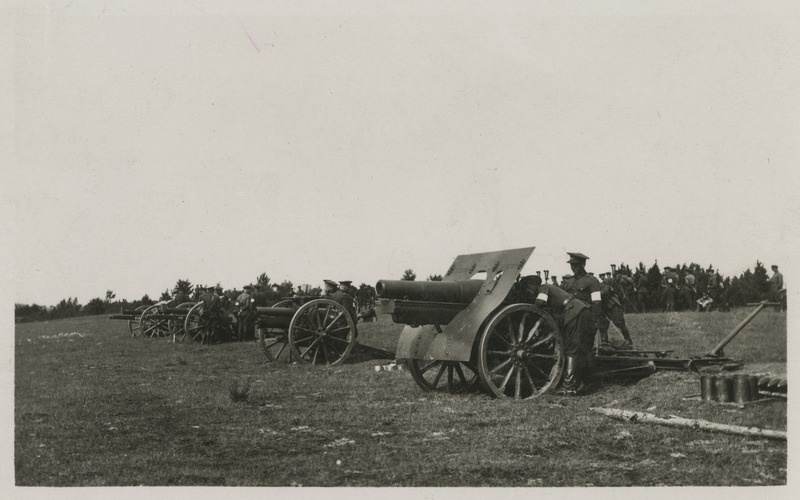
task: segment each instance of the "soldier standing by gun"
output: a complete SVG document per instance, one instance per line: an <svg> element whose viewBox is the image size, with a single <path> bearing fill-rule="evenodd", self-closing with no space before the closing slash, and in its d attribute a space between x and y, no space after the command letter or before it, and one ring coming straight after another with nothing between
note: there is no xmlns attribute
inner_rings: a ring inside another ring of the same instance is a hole
<svg viewBox="0 0 800 500"><path fill-rule="evenodd" d="M567 380L572 381L578 380L580 373L584 368L585 362L580 355L591 352L591 345L594 340L594 334L597 330L602 316L601 287L597 279L587 274L585 264L589 257L581 253L567 252L570 257L568 261L574 276L564 284L564 290L585 304L590 304L589 332L592 332L581 339L584 345L578 352L568 353L566 357L565 391L568 385L571 390L577 391L577 386L572 386L573 382L567 385Z"/></svg>
<svg viewBox="0 0 800 500"><path fill-rule="evenodd" d="M687 270L684 280L685 287L683 293L684 299L687 305L690 310L694 310L696 307L695 300L696 294L696 290L695 286L696 282L695 276L689 271Z"/></svg>
<svg viewBox="0 0 800 500"><path fill-rule="evenodd" d="M235 311L238 317L237 324L237 333L238 341L242 342L246 339L251 339L255 336L254 325L254 314L250 307L252 287L251 285L245 285L242 292L237 298L235 304Z"/></svg>
<svg viewBox="0 0 800 500"><path fill-rule="evenodd" d="M203 304L203 311L200 316L207 322L207 339L209 343L215 338L222 311L220 298L214 293L215 287L211 286L207 286L204 294L200 296L200 300Z"/></svg>
<svg viewBox="0 0 800 500"><path fill-rule="evenodd" d="M325 280L326 285L330 282L335 286L335 290L332 285L331 287L333 291L330 295L330 299L344 306L354 322L356 321L355 302L354 297L349 292L348 286L350 282L348 281L343 281L338 284L329 280Z"/></svg>
<svg viewBox="0 0 800 500"><path fill-rule="evenodd" d="M558 322L564 333L564 351L567 359L576 358L581 360L580 369L566 369L565 377L559 394L570 396L577 396L583 388L581 379L583 369L591 358L591 351L588 347L595 332L590 329L591 313L588 305L555 285L543 284L540 276L532 275L521 278L516 286L518 291L520 300L547 309Z"/></svg>

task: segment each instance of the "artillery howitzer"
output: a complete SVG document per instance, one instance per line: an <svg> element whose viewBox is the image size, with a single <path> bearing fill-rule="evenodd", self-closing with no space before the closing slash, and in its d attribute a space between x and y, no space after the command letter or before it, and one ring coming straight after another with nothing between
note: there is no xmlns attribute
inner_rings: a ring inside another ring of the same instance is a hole
<svg viewBox="0 0 800 500"><path fill-rule="evenodd" d="M399 360L404 360L415 382L424 390L445 390L452 393L476 389L480 384L495 396L521 399L539 396L557 385L560 380L564 361L562 333L555 319L547 312L529 303L515 302L511 292L518 276L533 251L533 247L519 249L458 256L441 281L421 282L381 280L377 284L378 312L391 315L394 322L407 324L399 338L396 355ZM478 273L486 273L484 280L470 279Z"/></svg>
<svg viewBox="0 0 800 500"><path fill-rule="evenodd" d="M377 312L391 315L394 322L406 324L398 342L396 355L399 360L404 360L415 382L424 390L445 390L449 392L460 392L482 387L494 396L521 399L536 397L554 389L560 381L564 364L562 327L548 311L517 298L516 282L534 247L458 256L440 282L380 281L376 286L379 303ZM656 370L648 352L635 351L620 353L614 356L596 357L590 371L599 376L647 376ZM484 280L471 279L478 273L486 273ZM666 353L657 353L658 359Z"/></svg>
<svg viewBox="0 0 800 500"><path fill-rule="evenodd" d="M172 336L173 342L178 336L182 340L185 335L184 324L188 314L195 304L194 302L186 302L173 307L168 307L164 301L148 306L140 306L134 309L123 309L120 314L110 315L108 319L117 320L127 320L131 337L145 336L150 338Z"/></svg>

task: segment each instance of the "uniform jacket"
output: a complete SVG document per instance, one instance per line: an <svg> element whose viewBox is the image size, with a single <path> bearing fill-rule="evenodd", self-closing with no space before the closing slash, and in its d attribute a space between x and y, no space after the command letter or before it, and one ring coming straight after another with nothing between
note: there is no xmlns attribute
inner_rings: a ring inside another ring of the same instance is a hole
<svg viewBox="0 0 800 500"><path fill-rule="evenodd" d="M597 279L585 273L581 275L575 275L566 285L564 290L572 295L582 302L591 304L591 313L593 321L598 322L602 315L601 304L602 306L601 285Z"/></svg>

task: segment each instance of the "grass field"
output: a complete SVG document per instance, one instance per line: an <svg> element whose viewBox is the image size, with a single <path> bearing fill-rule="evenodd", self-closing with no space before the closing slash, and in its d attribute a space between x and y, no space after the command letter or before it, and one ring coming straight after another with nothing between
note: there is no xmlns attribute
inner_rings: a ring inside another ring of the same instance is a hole
<svg viewBox="0 0 800 500"><path fill-rule="evenodd" d="M355 355L340 367L314 367L283 363L267 363L256 342L203 346L129 337L125 323L93 317L17 325L15 340L15 484L43 486L149 485L348 486L535 486L778 485L787 483L787 442L615 421L588 410L600 406L704 419L722 423L786 430L786 401L767 400L740 408L682 399L700 392L698 374L661 371L636 383L604 382L582 398L547 396L527 401L496 400L482 394L454 395L421 392L407 372L375 372L372 367L386 361ZM653 313L626 317L637 347L675 350L674 356L702 355L749 313L750 308L726 313ZM786 314L765 310L724 350L727 356L743 360L745 372L786 374ZM401 327L381 319L380 323L361 325L360 342L394 351Z"/></svg>

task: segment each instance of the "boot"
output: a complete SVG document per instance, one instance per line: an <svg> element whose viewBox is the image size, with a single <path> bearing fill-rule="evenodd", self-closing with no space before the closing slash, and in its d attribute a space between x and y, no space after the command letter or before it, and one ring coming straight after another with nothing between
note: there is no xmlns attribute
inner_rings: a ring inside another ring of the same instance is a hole
<svg viewBox="0 0 800 500"><path fill-rule="evenodd" d="M599 347L602 351L602 349L607 349L611 348L611 346L609 342L608 332L609 331L605 330L606 331L600 330L600 340Z"/></svg>
<svg viewBox="0 0 800 500"><path fill-rule="evenodd" d="M633 346L633 342L629 332L625 324L620 329L622 334L624 338L624 342L622 348L623 349L631 349Z"/></svg>
<svg viewBox="0 0 800 500"><path fill-rule="evenodd" d="M578 389L580 385L579 374L579 360L577 356L566 356L566 364L564 377L561 388L558 392L558 394L566 396L576 396L578 393Z"/></svg>

